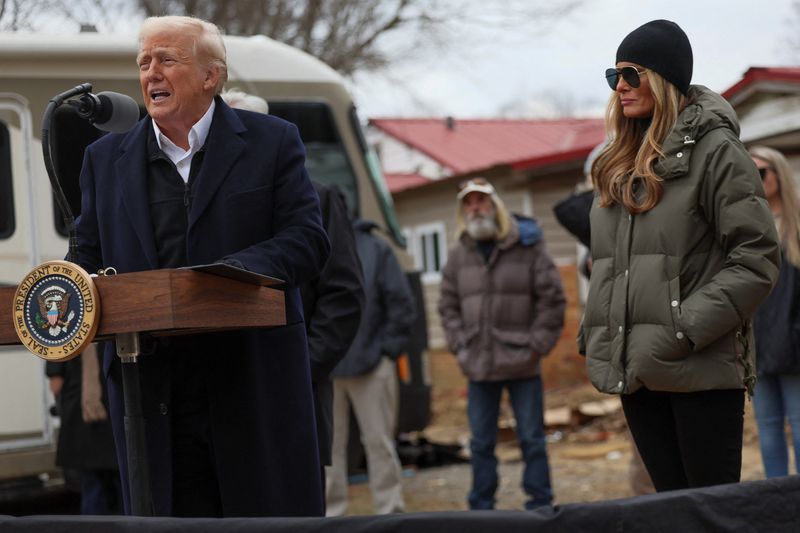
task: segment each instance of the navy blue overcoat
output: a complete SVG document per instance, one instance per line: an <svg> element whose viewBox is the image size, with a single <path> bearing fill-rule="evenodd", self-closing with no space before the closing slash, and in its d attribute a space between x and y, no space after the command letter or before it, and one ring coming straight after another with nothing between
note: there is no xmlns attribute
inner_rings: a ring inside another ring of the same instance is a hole
<svg viewBox="0 0 800 533"><path fill-rule="evenodd" d="M208 396L212 442L216 460L224 516L279 516L320 515L324 507L316 442L306 337L297 285L315 277L328 257L329 245L321 220L318 199L304 167L305 151L295 126L276 117L230 109L218 96L203 164L193 183L186 248L189 264L207 264L227 258L240 262L246 269L285 280L287 327L202 335L197 357ZM113 265L120 274L159 268L148 202L146 141L151 120L145 117L130 133L104 136L86 150L81 175L82 207L77 223L79 263L90 272ZM140 365L155 514L171 515L170 385L165 357L142 356ZM110 409L128 507L122 395L113 345L104 354L104 369L109 381Z"/></svg>

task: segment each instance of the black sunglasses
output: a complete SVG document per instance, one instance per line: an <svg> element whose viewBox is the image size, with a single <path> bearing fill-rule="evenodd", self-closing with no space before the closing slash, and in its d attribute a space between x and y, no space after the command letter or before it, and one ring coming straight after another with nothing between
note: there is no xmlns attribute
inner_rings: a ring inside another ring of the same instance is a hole
<svg viewBox="0 0 800 533"><path fill-rule="evenodd" d="M623 80L629 85L634 88L639 88L641 83L640 76L648 71L644 69L640 71L632 66L626 66L619 69L615 68L606 69L605 76L609 86L612 90L616 90L620 76L622 76Z"/></svg>
<svg viewBox="0 0 800 533"><path fill-rule="evenodd" d="M757 169L760 175L762 181L765 180L767 172L774 169L771 168L773 167L757 167Z"/></svg>

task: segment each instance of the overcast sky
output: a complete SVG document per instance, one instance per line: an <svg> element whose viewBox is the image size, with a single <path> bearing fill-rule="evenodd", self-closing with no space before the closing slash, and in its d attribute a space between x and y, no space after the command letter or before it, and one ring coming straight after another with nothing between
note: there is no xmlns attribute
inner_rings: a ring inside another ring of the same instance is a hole
<svg viewBox="0 0 800 533"><path fill-rule="evenodd" d="M650 20L664 18L677 22L688 35L694 51L694 71L692 83L702 84L720 93L737 82L750 66L783 66L800 64L800 52L789 50L787 42L791 35L800 36L800 23L796 23L791 0L586 0L584 5L566 19L556 22L546 35L531 38L499 39L495 44L484 37L482 43L464 44L442 57L404 63L388 70L385 74L361 75L351 85L362 118L382 116L415 117L451 115L460 118L497 116L511 101L524 101L526 105L516 106L505 115L551 116L565 110L580 116L601 116L610 91L602 74L604 69L613 65L617 46L630 31Z"/></svg>

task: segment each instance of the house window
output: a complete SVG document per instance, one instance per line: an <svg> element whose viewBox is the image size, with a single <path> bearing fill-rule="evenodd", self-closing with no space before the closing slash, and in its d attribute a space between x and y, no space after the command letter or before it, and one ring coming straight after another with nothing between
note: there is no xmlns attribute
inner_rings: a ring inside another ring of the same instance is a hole
<svg viewBox="0 0 800 533"><path fill-rule="evenodd" d="M422 274L422 282L439 282L440 274L447 257L447 247L445 227L440 221L404 229L404 233L409 244L408 248L415 261L415 266Z"/></svg>

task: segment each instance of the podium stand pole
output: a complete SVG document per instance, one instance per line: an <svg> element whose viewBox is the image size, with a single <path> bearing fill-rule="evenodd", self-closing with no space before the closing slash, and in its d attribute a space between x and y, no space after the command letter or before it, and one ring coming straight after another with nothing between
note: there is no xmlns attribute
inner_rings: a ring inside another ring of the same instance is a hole
<svg viewBox="0 0 800 533"><path fill-rule="evenodd" d="M131 514L137 516L153 516L149 466L140 388L139 371L137 360L140 352L139 333L123 333L116 335L117 354L121 360L124 402L124 427L126 443L129 489L131 509Z"/></svg>

